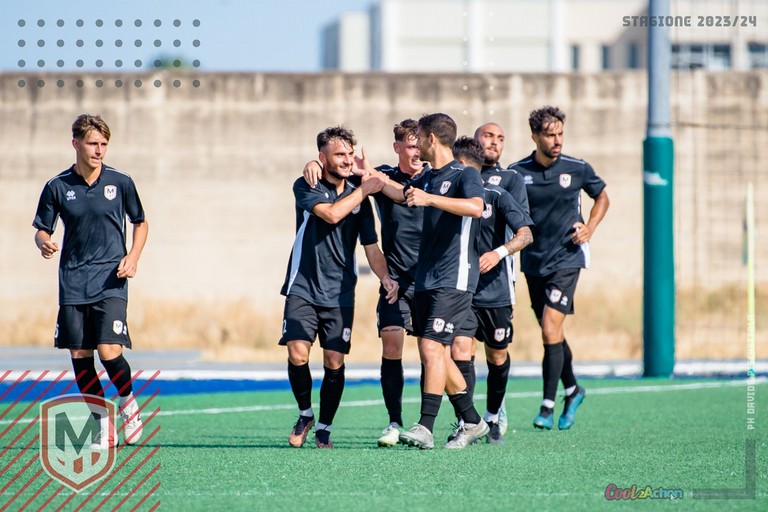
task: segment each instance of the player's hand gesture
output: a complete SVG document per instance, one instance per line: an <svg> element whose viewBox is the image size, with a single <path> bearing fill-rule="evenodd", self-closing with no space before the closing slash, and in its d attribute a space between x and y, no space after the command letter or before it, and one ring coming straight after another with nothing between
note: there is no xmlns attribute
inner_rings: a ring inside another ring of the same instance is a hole
<svg viewBox="0 0 768 512"><path fill-rule="evenodd" d="M361 158L355 155L354 160L353 170L353 174L361 176L374 172L375 170L371 165L364 147L361 147Z"/></svg>
<svg viewBox="0 0 768 512"><path fill-rule="evenodd" d="M386 298L389 304L394 304L398 299L399 286L398 282L394 280L388 275L381 280L381 284L387 292Z"/></svg>
<svg viewBox="0 0 768 512"><path fill-rule="evenodd" d="M574 233L571 236L571 240L575 245L580 245L589 241L592 235L591 229L585 224L580 222L576 222L573 226L575 229Z"/></svg>
<svg viewBox="0 0 768 512"><path fill-rule="evenodd" d="M499 263L500 259L499 254L495 251L490 251L485 253L480 257L479 262L479 269L481 274L485 274L491 270Z"/></svg>
<svg viewBox="0 0 768 512"><path fill-rule="evenodd" d="M414 187L410 187L405 191L406 202L409 207L422 206L429 206L429 194L420 189Z"/></svg>
<svg viewBox="0 0 768 512"><path fill-rule="evenodd" d="M322 176L322 168L318 162L313 160L306 164L303 170L303 176L306 182L314 189Z"/></svg>
<svg viewBox="0 0 768 512"><path fill-rule="evenodd" d="M361 188L366 195L376 193L382 190L389 182L389 177L380 171L372 170L363 174L361 182Z"/></svg>
<svg viewBox="0 0 768 512"><path fill-rule="evenodd" d="M51 259L54 253L60 250L58 243L55 242L49 239L43 242L40 246L41 255L46 259Z"/></svg>
<svg viewBox="0 0 768 512"><path fill-rule="evenodd" d="M126 255L120 262L117 271L117 277L122 279L123 278L132 278L136 275L137 269L137 260L129 255Z"/></svg>

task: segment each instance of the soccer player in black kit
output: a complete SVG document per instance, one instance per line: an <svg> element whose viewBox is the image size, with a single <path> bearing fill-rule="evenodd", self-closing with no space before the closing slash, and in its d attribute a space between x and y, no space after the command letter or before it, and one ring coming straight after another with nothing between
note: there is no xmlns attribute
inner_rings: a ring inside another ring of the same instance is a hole
<svg viewBox="0 0 768 512"><path fill-rule="evenodd" d="M81 114L72 125L72 144L76 153L76 163L46 183L40 197L33 225L36 229L35 242L44 259L51 259L60 248L51 238L60 217L65 228L59 266L59 304L54 347L69 350L78 387L83 394L103 396L103 389L95 369L94 350L98 352L101 362L118 391L123 434L126 444L138 443L143 431L140 411L132 392L131 368L123 355L123 348L132 346L127 323L127 279L136 275L139 258L147 239L148 225L136 187L130 176L103 163L111 135L109 127L100 116ZM99 422L99 429L91 448L107 449L118 445L117 430L106 415L92 409ZM133 225L131 251L126 251L126 216Z"/></svg>
<svg viewBox="0 0 768 512"><path fill-rule="evenodd" d="M564 407L558 422L558 428L564 430L573 427L576 412L586 394L584 388L578 385L573 371L572 352L565 337L564 326L565 316L574 313L574 293L581 268L589 268L589 240L605 215L610 203L604 182L587 162L562 154L565 114L556 107L547 106L530 112L529 123L536 149L530 156L510 166L523 176L529 201L531 217L535 223L533 230L534 242L521 252L521 266L527 280L532 307L541 327L544 346L543 371L543 398L539 413L532 422L537 429L552 429L554 422L554 409L558 380L562 381L565 391ZM585 224L581 211L581 193L583 189L595 201Z"/></svg>
<svg viewBox="0 0 768 512"><path fill-rule="evenodd" d="M437 113L419 118L417 133L421 158L432 166L403 187L390 182L383 190L391 198L414 207L424 207L424 221L415 281L413 324L418 341L420 357L424 368L420 422L399 436L401 442L424 449L434 448L433 427L441 403L443 392L447 393L457 415L464 420L464 425L444 447L451 449L463 448L487 434L489 428L474 408L465 380L449 354L456 331L467 318L479 276L478 257L475 247L477 221L484 208L482 182L477 172L466 168L453 158L451 146L456 139L456 124L447 114Z"/></svg>
<svg viewBox="0 0 768 512"><path fill-rule="evenodd" d="M376 203L381 225L382 248L391 278L398 282L399 287L398 300L393 304L387 298L387 291L381 286L377 308L377 328L382 341L382 354L380 380L385 404L389 417L389 424L381 434L377 442L380 447L391 447L399 444L399 435L403 429L402 408L402 398L404 383L402 357L405 333L413 334L411 315L413 304L414 282L423 222L423 208L410 208L404 203L397 203L383 193L379 192L372 196ZM393 127L394 139L393 148L398 157L398 166L383 165L375 167L392 181L403 185L429 166L421 161L416 136L417 122L412 119L406 119ZM303 176L313 188L321 176L322 169L317 161L306 163ZM361 176L351 176L350 183L359 184Z"/></svg>
<svg viewBox="0 0 768 512"><path fill-rule="evenodd" d="M532 242L531 228L533 223L526 211L507 191L498 186L486 182L484 186L485 198L485 209L481 218L477 241L480 274L478 286L472 301L472 311L467 320L458 330L452 348L452 356L468 382L470 394L474 393L474 368L468 378L470 362L474 360L477 340L484 342L488 370L487 385L487 408L483 418L489 426L488 443L500 444L504 441L500 421L501 408L506 392L510 363L507 349L513 338L512 314L515 296L513 279L512 256ZM453 145L453 153L457 160L471 168L480 169L483 158L483 147L476 139L461 137Z"/></svg>
<svg viewBox="0 0 768 512"><path fill-rule="evenodd" d="M288 348L288 376L299 410L299 416L289 436L289 445L301 448L315 420L311 404L312 380L308 362L311 347L318 336L323 352L324 377L320 392L320 413L315 434L316 445L320 448L334 448L330 438L333 419L340 403L344 387L344 356L349 353L354 312L354 293L357 280L355 249L358 237L363 246L370 266L387 292L387 300L397 301L398 285L388 274L385 258L378 247L372 208L367 196L379 191L389 180L384 174L369 168L362 169L364 176L358 188L347 181L355 167L354 147L356 143L353 133L344 127L330 127L317 135L317 145L323 169L322 178L314 189L302 178L297 179L293 187L296 204L296 236L281 294L285 296L282 337L278 343Z"/></svg>

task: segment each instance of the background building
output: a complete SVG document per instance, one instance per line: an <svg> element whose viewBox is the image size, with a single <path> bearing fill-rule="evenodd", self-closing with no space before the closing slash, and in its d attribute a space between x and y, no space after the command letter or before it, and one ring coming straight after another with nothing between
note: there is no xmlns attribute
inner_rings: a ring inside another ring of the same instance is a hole
<svg viewBox="0 0 768 512"><path fill-rule="evenodd" d="M592 72L643 68L646 64L647 0L379 0L366 11L345 14L327 26L323 32L322 58L323 68L343 71L432 72L564 72L571 71ZM673 46L673 67L678 69L745 70L768 67L768 32L764 26L768 17L768 0L704 1L671 1L670 34Z"/></svg>

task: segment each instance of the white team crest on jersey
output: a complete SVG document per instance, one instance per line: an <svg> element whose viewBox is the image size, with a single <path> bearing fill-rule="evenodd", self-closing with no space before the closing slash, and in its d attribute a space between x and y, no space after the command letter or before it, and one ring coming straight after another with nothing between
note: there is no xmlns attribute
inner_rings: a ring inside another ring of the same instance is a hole
<svg viewBox="0 0 768 512"><path fill-rule="evenodd" d="M449 181L443 181L440 187L440 194L444 195L449 189L451 185L451 182Z"/></svg>
<svg viewBox="0 0 768 512"><path fill-rule="evenodd" d="M559 178L559 183L562 188L566 188L570 187L571 183L571 175L569 174L561 174Z"/></svg>
<svg viewBox="0 0 768 512"><path fill-rule="evenodd" d="M115 334L119 335L123 333L123 329L124 325L122 321L116 319L113 323L113 327L112 329Z"/></svg>
<svg viewBox="0 0 768 512"><path fill-rule="evenodd" d="M433 322L433 330L437 333L442 333L445 327L445 322L443 319L439 318L435 318Z"/></svg>
<svg viewBox="0 0 768 512"><path fill-rule="evenodd" d="M491 217L493 212L492 211L492 205L486 203L485 208L482 214L482 218L487 219Z"/></svg>
<svg viewBox="0 0 768 512"><path fill-rule="evenodd" d="M354 207L351 213L354 214L358 214L360 211L361 207L362 206L358 205Z"/></svg>
<svg viewBox="0 0 768 512"><path fill-rule="evenodd" d="M562 296L562 292L560 290L554 289L550 291L549 296L550 302L555 303L556 303L560 300Z"/></svg>
<svg viewBox="0 0 768 512"><path fill-rule="evenodd" d="M344 342L349 343L349 342L351 338L351 329L349 328L344 328L342 332L342 338Z"/></svg>
<svg viewBox="0 0 768 512"><path fill-rule="evenodd" d="M495 330L494 337L495 341L500 342L504 340L506 332L504 328L500 328Z"/></svg>
<svg viewBox="0 0 768 512"><path fill-rule="evenodd" d="M113 185L107 185L104 189L104 197L111 201L116 198L117 192L117 187Z"/></svg>
<svg viewBox="0 0 768 512"><path fill-rule="evenodd" d="M488 183L498 186L501 182L501 176L493 176L488 179Z"/></svg>

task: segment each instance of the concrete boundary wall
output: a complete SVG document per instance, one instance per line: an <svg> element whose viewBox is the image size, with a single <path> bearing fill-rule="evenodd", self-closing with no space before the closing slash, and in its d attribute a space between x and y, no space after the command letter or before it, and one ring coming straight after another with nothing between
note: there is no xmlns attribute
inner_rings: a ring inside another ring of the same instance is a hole
<svg viewBox="0 0 768 512"><path fill-rule="evenodd" d="M580 291L599 290L610 295L640 290L642 272L642 186L641 149L646 117L646 80L644 72L592 74L198 74L181 75L181 88L168 85L181 73L38 76L34 74L0 73L0 219L0 301L9 305L55 301L56 263L42 260L33 245L31 224L38 195L45 181L73 162L69 126L81 112L101 113L113 132L107 162L135 177L150 221L149 242L131 293L163 301L246 301L277 315L283 304L278 294L293 236L293 199L289 188L306 160L316 158L315 135L328 125L343 124L353 129L374 163L395 162L391 147L393 123L439 110L455 117L461 134L472 134L477 125L493 119L507 130L507 142L502 160L505 165L528 154L533 148L527 124L528 111L545 104L559 105L567 114L564 153L587 159L607 182L613 206L592 243L593 268L583 276ZM673 94L676 146L676 213L678 276L680 286L721 286L739 281L740 223L744 182L755 181L758 224L765 224L768 164L768 71L744 73L686 73L673 76ZM758 241L758 280L765 281L766 232L763 228ZM5 311L3 318L15 317L15 311ZM131 85L142 79L142 88Z"/></svg>

